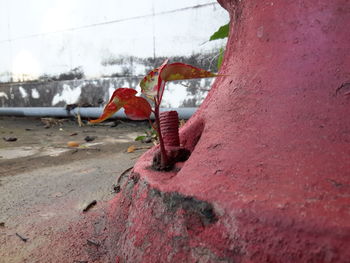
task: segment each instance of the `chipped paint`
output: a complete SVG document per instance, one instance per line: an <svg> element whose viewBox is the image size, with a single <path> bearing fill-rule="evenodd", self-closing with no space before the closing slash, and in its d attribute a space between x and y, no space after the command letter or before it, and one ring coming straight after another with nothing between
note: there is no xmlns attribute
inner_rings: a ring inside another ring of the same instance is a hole
<svg viewBox="0 0 350 263"><path fill-rule="evenodd" d="M8 100L9 99L7 94L4 92L0 92L0 98L6 98Z"/></svg>
<svg viewBox="0 0 350 263"><path fill-rule="evenodd" d="M31 94L32 98L37 99L41 98L40 97L40 95L39 92L36 90L38 89L33 88L35 89L32 89Z"/></svg>
<svg viewBox="0 0 350 263"><path fill-rule="evenodd" d="M78 103L77 102L81 93L81 86L79 86L75 88L70 86L66 84L63 84L63 89L61 93L55 95L52 101L52 106L54 106L58 104L58 103L62 101L68 104Z"/></svg>
<svg viewBox="0 0 350 263"><path fill-rule="evenodd" d="M25 89L21 86L20 85L19 90L22 96L22 98L27 98L28 96L28 94Z"/></svg>

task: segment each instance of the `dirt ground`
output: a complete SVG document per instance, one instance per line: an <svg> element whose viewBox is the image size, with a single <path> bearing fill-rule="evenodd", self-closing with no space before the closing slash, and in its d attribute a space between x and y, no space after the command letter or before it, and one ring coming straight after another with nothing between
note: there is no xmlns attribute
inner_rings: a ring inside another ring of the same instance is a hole
<svg viewBox="0 0 350 263"><path fill-rule="evenodd" d="M0 263L31 262L109 262L104 246L106 235L104 208L109 200L115 196L114 185L118 177L126 170L131 167L140 155L153 145L134 141L138 135L143 135L148 128L147 123L121 121L109 122L94 126L86 125L80 128L75 120L49 119L44 123L38 118L22 118L0 117L0 253ZM127 148L134 144L136 148L135 152L128 153ZM96 204L86 211L82 211L95 200ZM68 147L70 141L77 143L79 147ZM88 142L84 139L88 136L94 140Z"/></svg>

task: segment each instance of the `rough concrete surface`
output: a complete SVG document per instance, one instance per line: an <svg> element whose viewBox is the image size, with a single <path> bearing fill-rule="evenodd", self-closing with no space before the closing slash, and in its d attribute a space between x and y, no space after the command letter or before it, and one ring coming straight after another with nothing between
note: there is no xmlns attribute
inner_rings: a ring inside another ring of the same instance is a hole
<svg viewBox="0 0 350 263"><path fill-rule="evenodd" d="M115 195L113 187L119 175L132 166L139 155L146 150L141 149L131 153L125 152L131 144L141 148L146 148L151 145L134 142L135 137L143 134L148 127L143 123L120 122L116 127L111 127L112 122L98 126L89 126L79 127L74 120L51 120L51 128L45 128L45 124L38 119L22 118L11 118L1 117L0 122L0 189L0 263L31 262L105 262L106 253L104 242L106 238L104 216L104 203ZM67 147L67 141L76 141L81 145L75 149ZM88 135L97 137L87 144L84 139ZM8 142L2 138L16 137L18 141ZM97 201L95 205L83 212L93 200ZM21 237L28 240L23 241Z"/></svg>
<svg viewBox="0 0 350 263"><path fill-rule="evenodd" d="M350 27L343 27L350 22L350 2L345 0L329 1L325 0L289 1L219 0L230 13L231 21L229 39L220 73L227 77L218 77L201 107L180 131L180 143L191 152L189 159L172 172L156 172L150 169L153 152L149 151L139 159L128 182L124 187L122 193L113 200L109 213L110 250L117 262L240 262L244 263L283 262L348 263L350 258L350 113L348 87L350 62L349 57Z"/></svg>

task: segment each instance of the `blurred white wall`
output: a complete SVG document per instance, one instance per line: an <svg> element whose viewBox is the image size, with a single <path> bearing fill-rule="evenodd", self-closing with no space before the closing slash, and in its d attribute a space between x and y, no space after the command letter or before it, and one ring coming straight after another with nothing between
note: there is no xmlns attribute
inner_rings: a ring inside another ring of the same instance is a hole
<svg viewBox="0 0 350 263"><path fill-rule="evenodd" d="M44 74L58 74L80 66L88 78L96 78L110 73L111 69L107 66L103 66L101 62L111 57L126 56L130 55L142 58L162 56L184 56L199 52L206 52L224 45L225 41L214 41L203 44L220 26L228 22L229 18L227 12L214 0L140 0L136 1L116 0L0 0L0 81L9 81L11 77L15 80L32 79Z"/></svg>

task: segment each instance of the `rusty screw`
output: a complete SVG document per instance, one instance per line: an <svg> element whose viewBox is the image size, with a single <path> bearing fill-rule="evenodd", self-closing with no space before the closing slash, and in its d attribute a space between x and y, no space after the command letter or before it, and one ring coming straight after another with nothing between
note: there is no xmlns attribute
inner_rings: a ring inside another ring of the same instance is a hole
<svg viewBox="0 0 350 263"><path fill-rule="evenodd" d="M168 111L160 113L160 126L163 139L165 147L176 147L180 146L179 133L178 124L179 126L179 120L178 113L175 111Z"/></svg>

